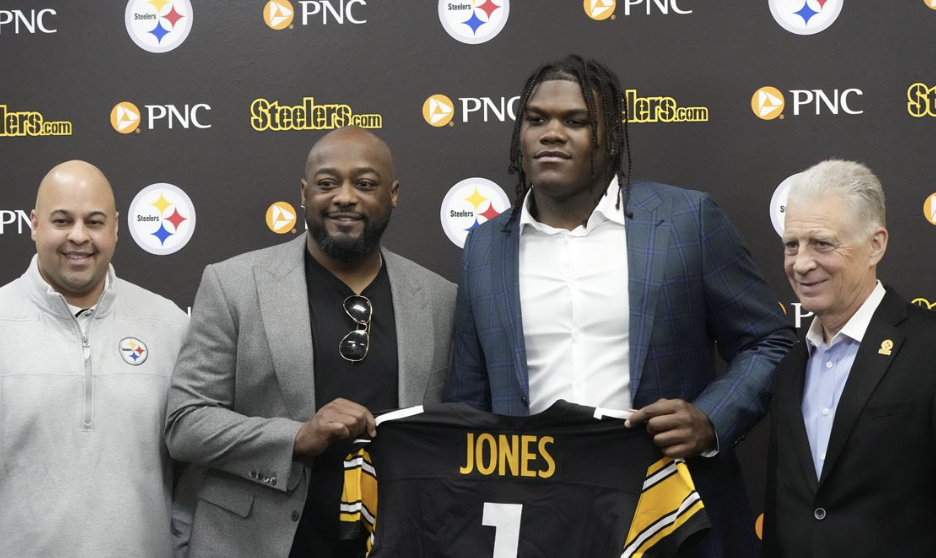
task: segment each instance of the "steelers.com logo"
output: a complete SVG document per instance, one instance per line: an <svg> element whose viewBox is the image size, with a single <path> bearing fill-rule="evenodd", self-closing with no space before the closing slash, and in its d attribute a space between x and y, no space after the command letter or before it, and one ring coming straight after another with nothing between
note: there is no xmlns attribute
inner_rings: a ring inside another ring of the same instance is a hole
<svg viewBox="0 0 936 558"><path fill-rule="evenodd" d="M263 12L264 20L267 26L274 30L282 30L290 27L293 21L295 12L293 6L289 0L269 0L264 7Z"/></svg>
<svg viewBox="0 0 936 558"><path fill-rule="evenodd" d="M785 227L785 217L790 187L799 175L799 172L783 180L777 188L772 196L770 203L770 216L771 222L777 234L782 237Z"/></svg>
<svg viewBox="0 0 936 558"><path fill-rule="evenodd" d="M163 53L171 51L181 45L187 38L191 30L193 22L193 12L190 0L130 0L127 5L125 13L125 22L127 31L130 37L140 48L153 53Z"/></svg>
<svg viewBox="0 0 936 558"><path fill-rule="evenodd" d="M616 7L616 0L584 0L583 5L586 14L590 18L597 21L607 20L608 18L614 19L613 15Z"/></svg>
<svg viewBox="0 0 936 558"><path fill-rule="evenodd" d="M459 247L463 247L468 234L472 229L509 209L510 203L506 194L496 183L484 178L475 177L460 181L450 189L443 201L440 214L442 227L449 239Z"/></svg>
<svg viewBox="0 0 936 558"><path fill-rule="evenodd" d="M448 125L452 120L454 116L454 105L450 98L442 94L435 94L427 98L422 107L422 112L424 120L429 124L435 127L442 127Z"/></svg>
<svg viewBox="0 0 936 558"><path fill-rule="evenodd" d="M768 0L770 11L777 23L786 30L792 33L800 35L810 35L818 33L830 27L838 17L842 9L844 0Z"/></svg>
<svg viewBox="0 0 936 558"><path fill-rule="evenodd" d="M779 117L782 118L785 101L782 93L776 88L770 86L766 86L758 89L753 95L751 99L751 109L757 117L763 120L772 120Z"/></svg>
<svg viewBox="0 0 936 558"><path fill-rule="evenodd" d="M278 234L295 233L296 231L295 226L297 222L297 216L296 211L292 205L284 201L279 201L272 204L267 210L265 219L268 227L271 231Z"/></svg>
<svg viewBox="0 0 936 558"><path fill-rule="evenodd" d="M181 250L191 239L195 231L196 217L194 205L185 192L176 186L165 183L157 183L146 187L137 194L131 203L128 215L129 230L134 241L144 250L155 255L169 255Z"/></svg>
<svg viewBox="0 0 936 558"><path fill-rule="evenodd" d="M141 113L138 107L134 104L127 101L119 103L113 107L110 116L110 121L114 130L122 134L131 134L139 129Z"/></svg>
<svg viewBox="0 0 936 558"><path fill-rule="evenodd" d="M470 44L477 44L486 42L492 39L500 33L506 24L509 16L509 0L464 0L439 0L438 8L439 16L442 26L451 37L463 43Z"/></svg>

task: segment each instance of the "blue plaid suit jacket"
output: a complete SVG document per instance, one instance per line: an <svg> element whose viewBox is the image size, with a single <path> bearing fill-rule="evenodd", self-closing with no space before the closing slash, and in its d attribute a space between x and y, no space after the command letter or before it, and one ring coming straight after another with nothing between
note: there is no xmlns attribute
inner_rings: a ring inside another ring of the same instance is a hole
<svg viewBox="0 0 936 558"><path fill-rule="evenodd" d="M630 313L630 389L636 409L662 398L678 398L691 402L708 416L716 430L721 450L716 458L690 460L690 466L714 527L692 556L751 558L759 553L745 488L732 449L767 412L774 367L792 345L795 337L770 289L759 274L737 231L707 194L649 182L633 183L629 208L633 216L626 219L628 274ZM528 415L529 389L519 292L519 226L516 220L506 232L509 211L472 231L465 245L456 306L453 358L447 398L501 414ZM716 375L715 350L728 365L723 375Z"/></svg>

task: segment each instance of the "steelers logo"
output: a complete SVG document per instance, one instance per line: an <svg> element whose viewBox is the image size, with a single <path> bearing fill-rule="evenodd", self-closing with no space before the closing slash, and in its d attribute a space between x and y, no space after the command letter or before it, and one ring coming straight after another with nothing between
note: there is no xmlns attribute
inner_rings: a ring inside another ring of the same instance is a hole
<svg viewBox="0 0 936 558"><path fill-rule="evenodd" d="M128 337L121 340L119 344L119 352L122 359L128 364L136 366L144 363L148 357L148 348L142 341L134 337Z"/></svg>

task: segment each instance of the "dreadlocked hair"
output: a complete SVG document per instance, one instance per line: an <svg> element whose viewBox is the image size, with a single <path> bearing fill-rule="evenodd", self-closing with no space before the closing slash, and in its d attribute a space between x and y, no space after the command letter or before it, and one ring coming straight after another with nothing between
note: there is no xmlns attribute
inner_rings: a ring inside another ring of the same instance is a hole
<svg viewBox="0 0 936 558"><path fill-rule="evenodd" d="M511 142L509 173L518 175L516 194L510 217L504 228L506 232L519 216L526 195L532 186L523 169L520 145L520 131L529 99L536 86L545 81L559 80L577 82L581 88L588 112L591 134L591 148L590 158L592 177L599 176L594 166L594 154L601 144L607 150L606 167L598 170L601 174L618 177L617 209L623 208L626 215L632 217L627 208L630 196L630 178L633 171L627 122L629 118L620 83L616 75L600 62L573 54L560 60L539 66L528 78L520 95ZM598 108L594 95L598 97L604 125L604 136L601 143L598 137Z"/></svg>

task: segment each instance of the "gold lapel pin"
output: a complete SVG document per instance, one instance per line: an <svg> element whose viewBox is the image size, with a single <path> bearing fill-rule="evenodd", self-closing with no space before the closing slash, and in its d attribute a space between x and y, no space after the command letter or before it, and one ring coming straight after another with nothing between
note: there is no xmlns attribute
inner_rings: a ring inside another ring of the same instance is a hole
<svg viewBox="0 0 936 558"><path fill-rule="evenodd" d="M878 353L887 356L891 356L891 352L893 348L894 344L892 340L887 339L882 342Z"/></svg>

